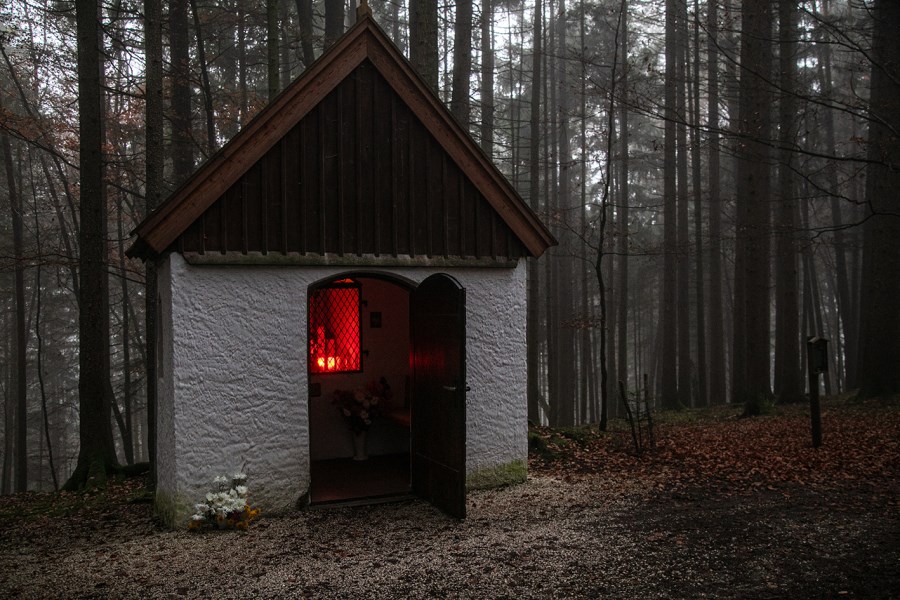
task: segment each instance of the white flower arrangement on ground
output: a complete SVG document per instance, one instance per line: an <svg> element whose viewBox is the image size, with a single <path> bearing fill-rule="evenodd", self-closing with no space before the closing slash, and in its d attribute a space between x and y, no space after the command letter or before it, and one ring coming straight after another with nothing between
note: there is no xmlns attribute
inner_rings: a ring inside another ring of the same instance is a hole
<svg viewBox="0 0 900 600"><path fill-rule="evenodd" d="M215 477L214 482L217 490L206 494L205 501L195 504L195 513L189 521L188 528L192 530L213 529L237 529L246 530L253 519L257 517L260 511L251 507L247 499L248 489L245 484L247 477L244 473L236 473L230 478L223 476Z"/></svg>

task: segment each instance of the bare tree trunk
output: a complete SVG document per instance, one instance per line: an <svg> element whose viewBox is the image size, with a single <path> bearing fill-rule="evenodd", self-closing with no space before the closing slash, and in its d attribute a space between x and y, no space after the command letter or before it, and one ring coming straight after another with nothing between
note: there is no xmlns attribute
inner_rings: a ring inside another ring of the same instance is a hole
<svg viewBox="0 0 900 600"><path fill-rule="evenodd" d="M689 224L687 131L686 122L687 113L685 101L687 80L687 19L686 0L676 0L676 123L677 239L677 357L678 403L680 407L692 407L692 387L691 374L692 370L690 312L690 231Z"/></svg>
<svg viewBox="0 0 900 600"><path fill-rule="evenodd" d="M576 396L575 389L574 321L573 298L568 289L573 279L572 261L573 245L561 240L558 265L559 272L554 289L560 324L558 329L559 337L558 352L550 358L556 360L559 378L560 425L572 427L575 423ZM557 72L558 148L559 169L558 204L562 215L569 215L571 206L571 166L572 162L569 132L569 98L571 94L568 85L567 60L568 56L566 31L568 22L565 0L559 0L556 23ZM566 223L570 228L573 223Z"/></svg>
<svg viewBox="0 0 900 600"><path fill-rule="evenodd" d="M897 299L900 295L900 217L900 204L897 193L900 188L900 111L896 108L900 94L900 4L886 0L876 0L873 8L875 27L871 86L866 201L869 212L863 234L863 265L861 279L860 342L858 358L859 395L863 398L900 393L900 313L897 309Z"/></svg>
<svg viewBox="0 0 900 600"><path fill-rule="evenodd" d="M779 196L776 211L776 299L775 394L780 402L800 402L803 394L800 354L798 267L797 249L795 239L797 230L796 187L793 154L789 148L794 144L797 133L797 110L794 90L796 75L796 6L788 1L779 2L779 66L782 95L779 102Z"/></svg>
<svg viewBox="0 0 900 600"><path fill-rule="evenodd" d="M273 100L280 90L279 34L278 17L278 0L266 0L266 20L267 78L267 88L269 101ZM326 45L333 43L337 37L328 39L328 32L326 28ZM341 13L344 5L341 1ZM326 8L331 5L326 1Z"/></svg>
<svg viewBox="0 0 900 600"><path fill-rule="evenodd" d="M305 68L307 68L314 62L315 58L312 40L312 17L313 13L312 4L312 0L296 0L296 5L297 9L301 52Z"/></svg>
<svg viewBox="0 0 900 600"><path fill-rule="evenodd" d="M409 4L410 18L410 59L414 68L425 80L436 94L438 89L438 38L437 15L437 0L411 0Z"/></svg>
<svg viewBox="0 0 900 600"><path fill-rule="evenodd" d="M238 76L239 98L239 118L240 126L243 127L247 123L249 116L249 104L247 78L248 68L248 61L246 49L247 29L247 14L244 3L247 0L236 0L237 13L238 57Z"/></svg>
<svg viewBox="0 0 900 600"><path fill-rule="evenodd" d="M174 185L179 185L193 172L193 153L191 95L190 81L191 81L189 46L188 0L169 0L169 28L171 71L170 76L172 93L171 106L171 150Z"/></svg>
<svg viewBox="0 0 900 600"><path fill-rule="evenodd" d="M145 5L146 83L145 135L146 156L145 163L145 214L150 214L160 202L163 192L164 147L163 134L162 0L146 0ZM146 343L145 360L148 455L150 466L150 489L155 488L156 479L157 367L156 361L157 283L156 265L151 261L145 264L145 339Z"/></svg>
<svg viewBox="0 0 900 600"><path fill-rule="evenodd" d="M456 18L454 30L452 93L450 104L450 110L465 130L469 131L470 109L470 101L469 97L471 73L472 17L472 0L456 0Z"/></svg>
<svg viewBox="0 0 900 600"><path fill-rule="evenodd" d="M594 414L595 401L593 380L596 369L593 354L592 326L593 322L593 304L589 290L591 278L587 261L579 269L582 283L580 311L585 324L582 328L579 342L581 347L580 362L583 373L579 378L582 410L581 415L582 422L593 422L600 416ZM587 58L584 54L586 46L586 13L584 0L580 0L579 37L581 51L580 122L580 161L581 165L580 182L580 215L579 232L583 237L588 230L588 170L589 154L587 132Z"/></svg>
<svg viewBox="0 0 900 600"><path fill-rule="evenodd" d="M79 155L81 228L80 233L81 298L79 316L79 429L80 447L77 467L64 487L69 490L79 488L92 480L103 482L108 471L117 465L110 424L109 367L109 306L108 302L106 193L103 178L103 150L104 140L102 60L100 50L102 46L99 5L89 0L76 0L76 19L78 34L78 96L80 145Z"/></svg>
<svg viewBox="0 0 900 600"><path fill-rule="evenodd" d="M662 346L659 358L661 362L661 401L665 408L677 408L679 404L677 370L677 289L676 285L677 263L676 259L677 243L676 133L677 65L678 60L677 43L677 0L666 0L665 47L666 64L664 110L664 237L663 292L661 318Z"/></svg>
<svg viewBox="0 0 900 600"><path fill-rule="evenodd" d="M702 218L702 181L699 132L700 124L700 46L699 1L694 0L693 41L693 62L694 66L692 82L691 153L694 214L695 280L697 353L696 372L696 389L693 397L696 398L695 406L709 406L706 383L707 358L706 353L706 322L705 317Z"/></svg>
<svg viewBox="0 0 900 600"><path fill-rule="evenodd" d="M123 383L122 393L124 414L120 422L120 432L122 439L123 452L128 465L134 464L134 443L131 414L132 408L131 355L130 327L131 323L128 311L129 301L128 273L126 265L124 242L126 236L123 227L124 216L122 197L122 192L117 192L117 211L118 215L117 224L120 284L121 290L122 322Z"/></svg>
<svg viewBox="0 0 900 600"><path fill-rule="evenodd" d="M342 35L344 27L344 0L325 0L325 19L324 42L325 49L329 47Z"/></svg>
<svg viewBox="0 0 900 600"><path fill-rule="evenodd" d="M11 145L8 137L4 132L0 137L0 142L4 155L4 162L12 223L14 252L16 335L16 442L15 489L18 493L27 491L27 410L26 333L24 275L22 205L21 197L17 192Z"/></svg>
<svg viewBox="0 0 900 600"><path fill-rule="evenodd" d="M2 475L0 473L0 494L6 495L11 492L13 485L13 462L15 431L15 403L12 391L15 386L15 376L14 371L10 366L11 360L4 360L2 364L2 375L4 379L4 434ZM14 352L15 336L6 336L6 343L4 349L7 359L11 358ZM7 313L3 310L4 330L9 330Z"/></svg>
<svg viewBox="0 0 900 600"><path fill-rule="evenodd" d="M487 156L492 158L493 152L494 128L494 55L492 34L493 30L493 11L492 0L482 0L481 43L482 56L481 77L481 146ZM515 160L514 165L519 164Z"/></svg>
<svg viewBox="0 0 900 600"><path fill-rule="evenodd" d="M34 325L36 342L36 367L41 399L41 409L45 440L46 438L48 461L54 491L58 491L59 487L53 453L53 445L50 434L50 429L44 373L43 354L43 338L41 325L42 311L42 273L43 253L41 241L37 202L35 198L34 214L35 238L38 257L35 274L35 321ZM42 482L42 476L38 476L38 483Z"/></svg>
<svg viewBox="0 0 900 600"><path fill-rule="evenodd" d="M607 207L610 197L610 184L612 176L612 158L615 123L615 101L617 85L617 71L619 50L619 37L627 7L627 0L621 0L615 32L614 46L607 111L607 136L605 173L598 226L598 240L595 268L599 289L601 333L599 358L600 366L600 389L601 397L599 431L606 431L608 423L608 404L609 394L608 373L606 361L607 348L606 331L607 312L606 301L606 288L602 268L602 261L605 251L605 232L607 221Z"/></svg>
<svg viewBox="0 0 900 600"><path fill-rule="evenodd" d="M204 106L206 118L207 146L207 155L211 155L216 151L218 147L215 130L212 93L210 85L205 48L198 11L197 9L196 0L190 0L190 7L192 14L198 52L198 58L201 76L201 82L204 98Z"/></svg>
<svg viewBox="0 0 900 600"><path fill-rule="evenodd" d="M621 19L620 41L622 62L619 89L620 100L618 109L619 131L619 194L618 209L619 213L618 262L617 273L618 277L617 292L619 298L617 319L618 345L618 364L617 380L623 382L627 389L628 379L628 360L627 353L628 331L627 327L629 304L628 292L629 286L629 222L630 216L629 179L628 78L629 71L628 54L628 8L627 1L623 3L623 12ZM635 380L635 385L639 388L639 380Z"/></svg>
<svg viewBox="0 0 900 600"><path fill-rule="evenodd" d="M741 76L739 86L739 110L738 133L740 137L737 165L737 201L734 316L733 393L735 402L744 402L747 413L752 414L758 410L758 403L770 396L769 303L770 187L769 156L771 95L770 90L772 17L768 0L744 0L742 14L741 51Z"/></svg>
<svg viewBox="0 0 900 600"><path fill-rule="evenodd" d="M542 64L542 17L541 10L542 2L536 2L535 6L534 19L534 35L532 59L532 78L530 116L529 162L529 204L534 211L540 210L540 137L538 133L541 124L540 115L540 103L542 84L541 68ZM527 399L529 420L536 424L540 424L540 397L541 393L540 376L541 339L539 339L540 301L540 269L535 261L528 261L528 307L529 317L527 321Z"/></svg>
<svg viewBox="0 0 900 600"><path fill-rule="evenodd" d="M707 3L708 16L707 33L708 87L708 127L709 131L708 146L709 212L709 322L716 325L708 331L709 353L709 386L708 390L710 401L716 404L724 403L728 397L725 382L725 348L723 332L719 324L725 323L722 302L722 200L720 192L719 95L718 24L717 2Z"/></svg>
<svg viewBox="0 0 900 600"><path fill-rule="evenodd" d="M556 51L547 53L547 76L545 80L547 101L544 107L544 120L549 130L544 133L546 162L544 180L545 192L546 214L550 216L551 226L559 238L559 215L558 158L558 115L557 111L558 75L558 47L555 42L556 36L554 4L551 0L548 21L548 48ZM559 347L559 331L560 323L557 290L559 281L558 256L562 250L560 242L550 260L544 260L545 267L547 338L547 384L549 407L549 422L551 426L559 426L563 409L558 365Z"/></svg>
<svg viewBox="0 0 900 600"><path fill-rule="evenodd" d="M837 302L841 319L843 338L852 342L846 346L848 370L842 378L851 387L855 387L855 372L856 361L854 341L857 337L856 327L857 323L850 317L853 312L846 255L846 245L840 197L841 193L838 168L829 168L827 178L830 195L830 204L833 232L833 245L835 257ZM815 44L819 49L819 75L824 97L832 99L832 54L828 44ZM835 109L827 108L824 117L823 129L825 137L826 152L837 154L837 147L835 135Z"/></svg>

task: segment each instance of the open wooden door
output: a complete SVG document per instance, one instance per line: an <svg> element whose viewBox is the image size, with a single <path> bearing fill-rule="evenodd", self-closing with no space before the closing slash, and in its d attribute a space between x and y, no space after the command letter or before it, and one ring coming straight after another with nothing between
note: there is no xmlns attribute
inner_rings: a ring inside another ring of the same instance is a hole
<svg viewBox="0 0 900 600"><path fill-rule="evenodd" d="M466 400L465 357L465 290L453 278L437 273L427 278L410 295L412 392L411 413L411 476L413 492L450 515L460 519L465 517L465 465L466 427L465 410Z"/></svg>

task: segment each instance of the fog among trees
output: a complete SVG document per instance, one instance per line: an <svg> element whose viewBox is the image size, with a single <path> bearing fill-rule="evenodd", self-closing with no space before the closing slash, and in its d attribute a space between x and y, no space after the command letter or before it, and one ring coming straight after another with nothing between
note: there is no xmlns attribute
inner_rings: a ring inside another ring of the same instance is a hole
<svg viewBox="0 0 900 600"><path fill-rule="evenodd" d="M806 339L815 335L830 340L823 393L870 397L900 393L900 5L892 0L725 0L480 0L371 0L375 20L552 231L560 244L528 267L528 415L532 423L559 426L606 422L623 412L619 396L647 392L660 410L734 403L755 415L775 403L804 401L806 390ZM3 394L0 491L47 490L78 484L99 467L147 462L153 452L155 293L154 267L126 257L132 229L355 22L355 0L106 0L0 0L0 301L0 388Z"/></svg>

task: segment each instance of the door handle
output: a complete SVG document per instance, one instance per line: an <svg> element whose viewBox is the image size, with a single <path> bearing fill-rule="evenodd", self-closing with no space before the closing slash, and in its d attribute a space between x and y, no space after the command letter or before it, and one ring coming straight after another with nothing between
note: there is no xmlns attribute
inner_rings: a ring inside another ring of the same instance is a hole
<svg viewBox="0 0 900 600"><path fill-rule="evenodd" d="M458 391L458 387L456 386L446 386L446 385L442 387L447 391L451 391L453 392ZM466 385L465 390L466 392L471 391L471 390L470 386Z"/></svg>

